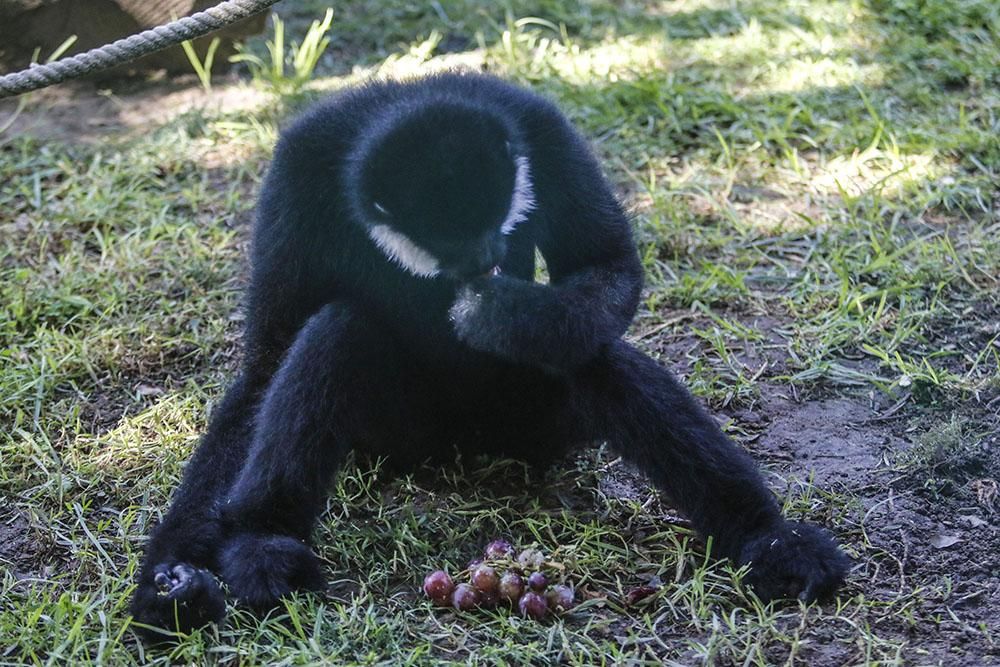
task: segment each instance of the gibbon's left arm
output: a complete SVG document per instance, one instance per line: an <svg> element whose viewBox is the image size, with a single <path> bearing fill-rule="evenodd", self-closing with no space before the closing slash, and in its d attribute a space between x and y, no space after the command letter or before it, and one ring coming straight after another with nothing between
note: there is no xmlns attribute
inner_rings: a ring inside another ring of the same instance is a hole
<svg viewBox="0 0 1000 667"><path fill-rule="evenodd" d="M459 338L473 347L515 362L537 366L560 374L591 361L604 346L623 335L636 311L642 284L642 270L628 220L611 191L587 145L560 112L546 103L534 113L527 127L527 150L535 205L526 222L546 262L550 277L549 286L500 275L476 279L461 288L451 314Z"/></svg>

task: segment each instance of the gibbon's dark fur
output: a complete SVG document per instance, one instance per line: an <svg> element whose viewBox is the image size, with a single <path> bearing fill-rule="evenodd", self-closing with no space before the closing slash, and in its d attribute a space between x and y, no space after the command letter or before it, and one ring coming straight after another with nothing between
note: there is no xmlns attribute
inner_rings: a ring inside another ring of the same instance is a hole
<svg viewBox="0 0 1000 667"><path fill-rule="evenodd" d="M332 476L349 449L407 464L458 451L494 452L532 460L603 439L647 474L705 537L712 536L715 554L752 567L747 580L763 599L797 595L808 601L833 592L844 578L850 561L820 528L785 521L750 458L729 440L671 373L621 340L637 308L643 276L628 220L584 140L551 102L488 75L449 73L406 82L376 82L358 86L314 106L282 134L260 196L254 236L244 362L191 461L169 511L150 539L131 606L141 624L182 631L223 618L225 603L218 576L238 602L266 610L291 590L321 588L321 570L307 543ZM536 246L546 261L551 284L534 283Z"/></svg>

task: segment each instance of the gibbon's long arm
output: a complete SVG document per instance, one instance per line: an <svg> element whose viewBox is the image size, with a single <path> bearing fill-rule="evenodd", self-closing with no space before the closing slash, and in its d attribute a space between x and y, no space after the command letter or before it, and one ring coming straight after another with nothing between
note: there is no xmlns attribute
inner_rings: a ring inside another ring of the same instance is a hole
<svg viewBox="0 0 1000 667"><path fill-rule="evenodd" d="M565 372L589 362L603 347L624 334L637 308L642 282L642 271L628 219L612 193L586 143L555 109L542 105L526 133L534 202L527 221L548 268L551 283L547 285L501 276L474 280L461 290L451 315L459 338L471 346L515 362L541 367L554 372Z"/></svg>

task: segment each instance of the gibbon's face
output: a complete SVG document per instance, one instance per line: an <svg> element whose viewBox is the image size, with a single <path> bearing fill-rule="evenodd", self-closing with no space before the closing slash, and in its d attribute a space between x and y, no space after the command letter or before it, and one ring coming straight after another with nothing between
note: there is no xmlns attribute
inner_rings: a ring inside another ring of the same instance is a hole
<svg viewBox="0 0 1000 667"><path fill-rule="evenodd" d="M506 254L506 237L534 206L528 157L520 156L503 124L482 110L457 107L431 106L398 122L376 142L362 159L363 169L358 195L369 237L387 257L418 277L430 278L441 274L461 281L493 272Z"/></svg>

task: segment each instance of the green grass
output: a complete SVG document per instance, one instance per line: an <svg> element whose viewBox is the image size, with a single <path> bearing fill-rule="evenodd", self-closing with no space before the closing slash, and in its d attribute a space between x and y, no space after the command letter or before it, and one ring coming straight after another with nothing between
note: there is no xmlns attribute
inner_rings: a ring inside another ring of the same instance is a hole
<svg viewBox="0 0 1000 667"><path fill-rule="evenodd" d="M1000 6L991 0L844 0L612 2L450 0L434 4L353 1L339 5L313 81L293 96L272 95L253 111L192 109L159 126L107 137L97 146L0 133L0 664L222 663L227 664L637 664L987 664L1000 660L995 627L1000 615L994 543L968 534L962 552L921 547L921 533L959 513L989 515L971 483L1000 477L996 432L1000 431L1000 282ZM591 140L634 215L647 278L643 307L629 337L677 371L769 469L790 515L831 526L857 561L856 574L838 599L821 605L763 606L739 586L740 573L712 560L674 512L646 489L619 495L606 483L622 469L605 451L591 452L544 476L509 461L469 461L400 478L354 464L340 475L316 538L332 586L326 595L297 597L265 619L234 609L225 628L196 632L167 654L146 652L131 633L126 607L145 534L159 516L238 359L245 246L254 193L281 121L311 99L372 72L405 75L456 64L483 65L556 99ZM458 615L433 609L416 594L424 572L439 566L460 569L492 536L538 544L564 564L587 601L562 619L536 624L505 613ZM845 425L869 431L885 477L816 482L809 465L763 447L777 397L821 403L833 397L876 409L883 420ZM278 7L294 35L322 16L326 4L313 0ZM632 607L623 603L628 590L656 579L661 591ZM266 54L263 36L248 44L249 53Z"/></svg>

